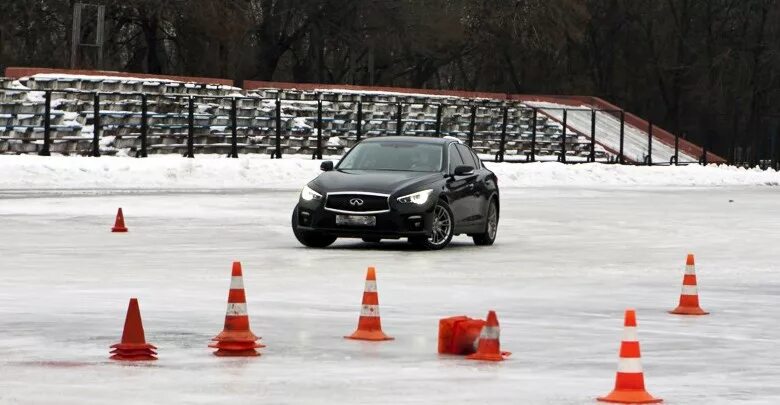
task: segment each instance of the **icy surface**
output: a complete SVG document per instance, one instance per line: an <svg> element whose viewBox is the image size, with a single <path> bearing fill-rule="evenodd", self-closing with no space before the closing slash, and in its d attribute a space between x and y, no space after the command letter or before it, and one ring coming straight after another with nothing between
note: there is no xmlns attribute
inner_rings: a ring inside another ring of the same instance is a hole
<svg viewBox="0 0 780 405"><path fill-rule="evenodd" d="M0 156L0 190L59 189L257 189L296 189L319 173L320 161L293 157L273 160L261 155L243 155L237 159L213 156L198 156L194 159L186 159L176 155L160 155L142 159L104 156L99 158L54 156L48 157L22 155L18 156ZM675 167L648 167L595 164L566 165L553 162L524 164L510 163L486 163L487 167L498 173L500 186L506 188L533 186L662 186L666 185L685 186L718 186L741 185L774 186L780 185L780 172L712 165L705 167L694 165ZM325 159L338 160L337 155Z"/></svg>
<svg viewBox="0 0 780 405"><path fill-rule="evenodd" d="M0 404L201 404L205 403L342 404L591 404L613 386L625 307L637 308L647 389L670 404L775 404L780 402L780 363L778 359L778 243L780 239L780 198L776 187L665 188L505 188L498 239L493 247L475 247L467 237L456 237L452 247L440 252L412 251L402 241L374 245L352 240L338 241L332 248L316 250L298 246L289 229L290 213L298 195L293 191L162 193L82 191L36 193L0 191ZM462 314L482 318L490 308L498 311L503 349L514 352L507 362L487 364L436 355L438 318ZM213 357L206 344L222 329L231 260L242 260L252 327L268 346L260 358L230 359ZM108 346L119 341L128 298L138 296L148 341L159 347L159 361L147 364L122 364L108 360ZM377 266L383 329L396 341L373 343L344 340L356 324L367 265ZM665 313L677 304L686 253L695 252L702 306L713 314L688 319ZM118 206L123 206L129 234L109 233Z"/></svg>

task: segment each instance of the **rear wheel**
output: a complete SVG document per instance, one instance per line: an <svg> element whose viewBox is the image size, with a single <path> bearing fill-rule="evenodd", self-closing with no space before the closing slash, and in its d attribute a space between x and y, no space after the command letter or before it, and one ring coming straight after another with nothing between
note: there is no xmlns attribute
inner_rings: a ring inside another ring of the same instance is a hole
<svg viewBox="0 0 780 405"><path fill-rule="evenodd" d="M484 233L472 235L475 245L482 246L492 245L494 242L497 234L498 218L498 208L496 200L492 199L488 207L486 218L486 228Z"/></svg>
<svg viewBox="0 0 780 405"><path fill-rule="evenodd" d="M311 231L303 231L298 229L297 222L297 209L293 211L291 223L294 234L297 240L302 244L308 247L319 248L323 248L332 244L338 237L323 234L319 232Z"/></svg>
<svg viewBox="0 0 780 405"><path fill-rule="evenodd" d="M450 242L454 233L454 222L452 212L446 202L439 200L434 208L433 212L432 227L430 236L426 237L417 237L409 238L409 241L418 246L430 250L438 250L447 246Z"/></svg>

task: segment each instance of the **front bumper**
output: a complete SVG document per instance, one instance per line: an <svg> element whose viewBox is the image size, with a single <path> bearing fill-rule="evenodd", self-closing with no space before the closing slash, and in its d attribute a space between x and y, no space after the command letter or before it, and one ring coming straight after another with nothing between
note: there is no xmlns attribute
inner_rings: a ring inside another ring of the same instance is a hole
<svg viewBox="0 0 780 405"><path fill-rule="evenodd" d="M336 215L345 215L325 209L323 201L307 201L301 200L295 210L295 225L299 231L313 231L332 236L358 238L366 237L397 238L419 236L429 236L432 223L432 214L435 204L429 203L422 205L391 203L389 212L370 215L376 217L376 226L370 226L336 225ZM350 215L363 215L358 212Z"/></svg>

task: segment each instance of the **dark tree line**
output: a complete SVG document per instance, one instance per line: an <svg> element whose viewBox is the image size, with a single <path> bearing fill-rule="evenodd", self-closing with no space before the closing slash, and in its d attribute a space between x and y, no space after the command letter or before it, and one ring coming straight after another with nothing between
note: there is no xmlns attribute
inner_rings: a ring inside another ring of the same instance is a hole
<svg viewBox="0 0 780 405"><path fill-rule="evenodd" d="M698 142L707 142L721 155L729 155L733 149L750 151L753 157L770 157L780 130L780 4L775 0L245 0L87 0L106 7L104 69L152 73L224 77L240 81L249 79L455 89L534 94L587 94L604 98ZM0 66L69 67L72 9L75 0L2 0L0 4ZM85 67L94 67L94 58L86 48L80 58ZM94 38L94 26L84 23L83 39Z"/></svg>

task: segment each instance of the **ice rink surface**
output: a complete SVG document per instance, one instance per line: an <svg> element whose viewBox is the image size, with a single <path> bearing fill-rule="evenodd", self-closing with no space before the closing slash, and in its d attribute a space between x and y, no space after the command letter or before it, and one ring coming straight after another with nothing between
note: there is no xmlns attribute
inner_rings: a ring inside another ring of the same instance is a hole
<svg viewBox="0 0 780 405"><path fill-rule="evenodd" d="M0 193L0 404L168 404L179 403L500 404L590 404L613 388L625 308L636 307L647 389L670 404L780 404L780 281L780 194L776 188L565 188L504 189L498 239L494 247L475 247L467 237L456 238L450 248L437 252L413 251L400 241L377 245L346 239L325 250L301 248L290 231L290 213L297 197L295 191L100 193L93 192L37 193L22 191ZM460 314L483 318L489 309L496 309L501 323L501 347L514 355L498 365L436 355L438 318ZM206 344L222 329L232 260L242 260L252 328L268 346L260 358L230 359L214 357ZM132 365L108 360L108 346L119 341L129 297L139 297L148 342L159 347L159 361ZM342 339L356 327L366 266L376 265L383 327L396 341L369 343ZM666 313L677 304L686 253L696 253L700 299L709 316L687 318ZM118 206L123 206L129 234L109 233Z"/></svg>

